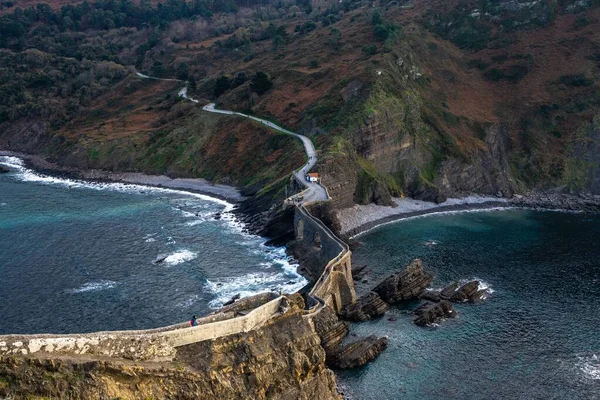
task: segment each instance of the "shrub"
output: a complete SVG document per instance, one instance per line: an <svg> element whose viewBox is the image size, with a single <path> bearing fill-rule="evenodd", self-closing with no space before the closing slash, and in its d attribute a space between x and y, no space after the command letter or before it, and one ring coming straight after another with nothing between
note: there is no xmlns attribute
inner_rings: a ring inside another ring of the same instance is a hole
<svg viewBox="0 0 600 400"><path fill-rule="evenodd" d="M313 69L315 69L319 67L319 64L317 60L311 60L310 64L310 68Z"/></svg>
<svg viewBox="0 0 600 400"><path fill-rule="evenodd" d="M259 70L254 76L250 84L250 89L259 95L261 95L265 93L272 88L273 82L269 78L267 74Z"/></svg>
<svg viewBox="0 0 600 400"><path fill-rule="evenodd" d="M582 74L573 74L571 75L564 75L559 78L559 82L567 86L576 87L589 87L595 82Z"/></svg>
<svg viewBox="0 0 600 400"><path fill-rule="evenodd" d="M366 56L371 56L377 53L377 46L373 44L371 45L367 45L363 46L362 51Z"/></svg>
<svg viewBox="0 0 600 400"><path fill-rule="evenodd" d="M221 77L217 78L213 92L214 97L218 97L227 91L231 88L231 81L228 77L224 76L219 76Z"/></svg>

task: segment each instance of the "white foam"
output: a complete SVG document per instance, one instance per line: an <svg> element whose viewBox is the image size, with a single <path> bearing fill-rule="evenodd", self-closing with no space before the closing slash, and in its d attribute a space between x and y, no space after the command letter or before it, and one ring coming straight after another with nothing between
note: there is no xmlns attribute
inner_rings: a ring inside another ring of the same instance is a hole
<svg viewBox="0 0 600 400"><path fill-rule="evenodd" d="M228 277L211 280L206 280L205 289L217 297L208 303L211 308L219 308L224 303L229 300L234 296L239 294L241 298L252 296L261 293L269 291L288 293L293 293L305 286L307 282L305 278L299 275L294 268L283 266L288 262L280 260L283 271L278 273L256 272L236 277Z"/></svg>
<svg viewBox="0 0 600 400"><path fill-rule="evenodd" d="M600 380L600 357L594 353L592 356L584 357L578 357L579 361L576 366L582 371L585 378L593 380Z"/></svg>
<svg viewBox="0 0 600 400"><path fill-rule="evenodd" d="M163 261L165 263L171 265L177 265L197 258L198 254L194 252L184 249L176 252L167 256Z"/></svg>
<svg viewBox="0 0 600 400"><path fill-rule="evenodd" d="M49 184L66 186L70 188L81 188L97 190L109 190L128 193L144 194L149 192L161 194L177 194L212 202L224 206L223 212L228 212L232 210L234 205L224 200L201 194L175 189L162 188L133 184L112 182L108 183L96 182L90 182L72 179L54 177L38 173L25 167L23 160L17 157L7 156L0 156L0 163L18 171L16 178L25 182L33 182L43 184Z"/></svg>
<svg viewBox="0 0 600 400"><path fill-rule="evenodd" d="M112 288L118 284L116 282L107 280L100 280L102 281L90 282L86 283L80 287L76 289L71 290L70 293L82 293L87 292L104 290Z"/></svg>
<svg viewBox="0 0 600 400"><path fill-rule="evenodd" d="M176 304L176 307L180 309L186 309L190 307L194 304L200 299L200 295L193 295L188 297L188 298L181 302Z"/></svg>
<svg viewBox="0 0 600 400"><path fill-rule="evenodd" d="M8 204L6 203L2 202L4 203L0 203L0 207L5 206Z"/></svg>

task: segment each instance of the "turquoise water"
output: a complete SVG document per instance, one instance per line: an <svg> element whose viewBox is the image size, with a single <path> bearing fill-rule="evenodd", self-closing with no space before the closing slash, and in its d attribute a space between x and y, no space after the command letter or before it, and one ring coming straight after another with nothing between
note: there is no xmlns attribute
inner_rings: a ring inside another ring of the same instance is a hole
<svg viewBox="0 0 600 400"><path fill-rule="evenodd" d="M242 227L228 211L233 206L226 202L184 192L118 184L93 184L41 176L23 167L19 159L0 156L0 163L11 166L10 174L0 174L0 334L50 332L84 332L103 330L151 328L188 320L193 313L202 314L216 308L236 294L244 296L268 290L296 291L306 283L296 272L296 266L285 254L285 249L265 246L262 238L244 233ZM153 263L159 255L166 258L161 264ZM214 217L217 212L223 213L223 218L217 221Z"/></svg>
<svg viewBox="0 0 600 400"><path fill-rule="evenodd" d="M389 348L374 362L359 370L339 372L338 379L345 393L356 399L600 399L600 215L593 215L508 210L422 217L384 226L356 239L363 243L354 253L354 262L368 265L372 270L369 283L359 285L359 291L363 292L416 257L423 259L425 265L436 274L435 286L439 287L454 280L466 278L480 278L491 288L489 298L481 304L458 304L458 318L441 322L439 326L424 329L414 326L407 312L418 304L412 303L393 308L383 319L353 325L352 330L359 335L376 334L389 337ZM397 315L398 321L388 320L389 315Z"/></svg>

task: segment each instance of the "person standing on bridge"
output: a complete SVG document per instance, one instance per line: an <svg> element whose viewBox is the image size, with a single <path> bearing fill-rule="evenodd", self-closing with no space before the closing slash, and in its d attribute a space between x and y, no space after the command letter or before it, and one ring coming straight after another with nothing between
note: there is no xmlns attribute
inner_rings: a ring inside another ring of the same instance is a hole
<svg viewBox="0 0 600 400"><path fill-rule="evenodd" d="M190 325L193 326L197 326L197 316L195 315L193 315L191 320L190 321Z"/></svg>

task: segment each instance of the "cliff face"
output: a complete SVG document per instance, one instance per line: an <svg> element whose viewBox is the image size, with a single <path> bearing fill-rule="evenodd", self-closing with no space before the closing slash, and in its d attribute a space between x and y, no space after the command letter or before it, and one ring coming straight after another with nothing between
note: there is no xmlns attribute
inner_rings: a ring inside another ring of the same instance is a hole
<svg viewBox="0 0 600 400"><path fill-rule="evenodd" d="M319 337L302 317L300 309L293 311L256 330L177 348L176 361L160 363L137 363L78 358L44 358L6 357L0 358L0 397L22 397L35 396L68 399L104 399L109 398L142 399L152 398L171 399L311 399L321 400L339 399L333 372L325 367L325 350L321 347Z"/></svg>

